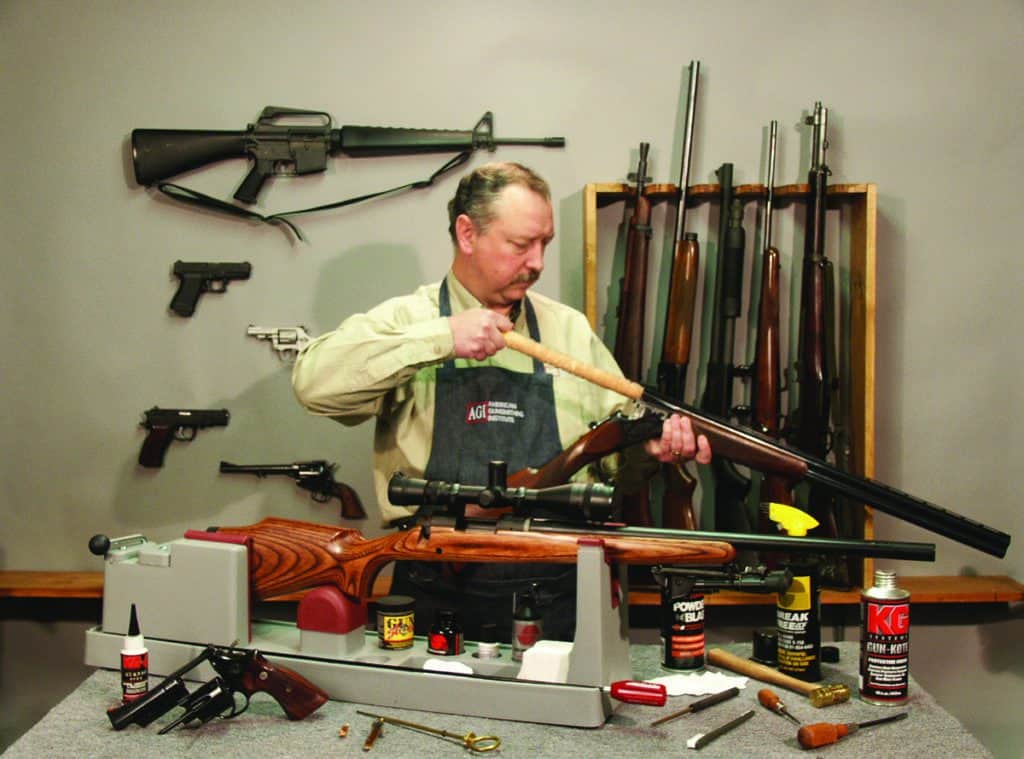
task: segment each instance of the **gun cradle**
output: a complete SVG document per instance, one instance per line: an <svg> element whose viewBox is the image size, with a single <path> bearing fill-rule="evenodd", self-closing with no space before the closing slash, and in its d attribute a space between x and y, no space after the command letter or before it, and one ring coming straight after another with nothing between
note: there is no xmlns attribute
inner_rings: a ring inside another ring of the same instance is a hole
<svg viewBox="0 0 1024 759"><path fill-rule="evenodd" d="M417 639L410 650L388 651L378 648L376 636L360 622L345 632L324 631L276 621L250 620L248 588L248 557L245 545L184 538L160 545L148 541L110 551L106 557L102 624L86 632L85 664L117 670L131 600L137 601L150 654L150 675L166 676L198 656L208 644L258 648L270 663L289 668L322 688L334 700L580 727L599 727L617 707L602 686L632 676L625 605L613 606L612 578L601 546L583 544L578 552L578 626L565 677L556 683L516 679L522 663L512 661L507 645L498 659L479 659L470 651L454 658L475 670L472 677L422 669L430 657L424 639ZM207 662L191 671L188 676L204 682L216 675ZM452 677L459 678L457 688L452 687Z"/></svg>

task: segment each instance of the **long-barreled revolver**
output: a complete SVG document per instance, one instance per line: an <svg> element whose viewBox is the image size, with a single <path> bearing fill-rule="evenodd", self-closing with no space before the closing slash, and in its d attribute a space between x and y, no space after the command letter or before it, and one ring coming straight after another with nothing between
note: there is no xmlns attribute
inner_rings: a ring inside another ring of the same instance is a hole
<svg viewBox="0 0 1024 759"><path fill-rule="evenodd" d="M322 459L286 464L256 465L239 465L224 461L220 461L220 472L251 474L261 477L272 476L287 476L292 478L300 488L308 491L314 501L325 503L333 497L341 502L341 516L346 519L362 519L367 516L356 491L351 486L336 481L333 475L337 466Z"/></svg>

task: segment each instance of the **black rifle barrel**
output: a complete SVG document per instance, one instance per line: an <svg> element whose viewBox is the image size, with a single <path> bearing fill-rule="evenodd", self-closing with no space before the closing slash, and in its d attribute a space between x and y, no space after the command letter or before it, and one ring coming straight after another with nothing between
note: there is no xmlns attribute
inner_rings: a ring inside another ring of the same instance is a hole
<svg viewBox="0 0 1024 759"><path fill-rule="evenodd" d="M596 525L584 526L534 518L524 530L539 531L596 534L604 533L624 537L644 537L704 541L716 541L729 543L737 550L780 552L797 551L806 553L829 554L921 561L935 561L935 544L927 543L830 538L707 531L675 530L671 529L608 525Z"/></svg>
<svg viewBox="0 0 1024 759"><path fill-rule="evenodd" d="M223 473L243 473L266 474L289 474L297 471L299 467L295 464L250 465L240 465L222 461L219 466L219 471Z"/></svg>
<svg viewBox="0 0 1024 759"><path fill-rule="evenodd" d="M871 541L855 539L827 538L707 531L697 531L627 526L618 523L569 521L535 516L526 518L509 515L496 520L476 518L464 520L463 524L466 530L492 532L496 530L530 532L575 534L593 536L722 542L728 543L738 550L778 552L798 552L806 554L832 554L918 561L935 561L935 545L931 543L888 541ZM453 519L443 512L433 515L430 522L435 525L451 525ZM467 486L453 483L431 482L448 490L464 490Z"/></svg>
<svg viewBox="0 0 1024 759"><path fill-rule="evenodd" d="M683 239L685 232L686 202L686 195L689 181L692 153L694 125L700 63L694 59L690 65L687 108L685 120L679 183L680 198L677 210L674 235L676 243Z"/></svg>

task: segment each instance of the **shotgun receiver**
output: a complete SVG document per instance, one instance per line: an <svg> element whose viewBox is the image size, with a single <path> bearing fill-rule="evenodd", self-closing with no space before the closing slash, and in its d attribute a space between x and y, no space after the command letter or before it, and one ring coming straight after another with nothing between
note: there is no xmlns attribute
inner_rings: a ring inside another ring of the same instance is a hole
<svg viewBox="0 0 1024 759"><path fill-rule="evenodd" d="M695 432L707 436L716 456L761 472L775 474L794 484L804 481L862 503L958 542L997 557L1004 557L1012 538L1009 534L868 478L840 470L826 462L759 433L736 426L722 419L681 402L666 397L640 384L609 373L548 348L512 331L504 333L506 346L618 393L661 415L677 413L690 419Z"/></svg>

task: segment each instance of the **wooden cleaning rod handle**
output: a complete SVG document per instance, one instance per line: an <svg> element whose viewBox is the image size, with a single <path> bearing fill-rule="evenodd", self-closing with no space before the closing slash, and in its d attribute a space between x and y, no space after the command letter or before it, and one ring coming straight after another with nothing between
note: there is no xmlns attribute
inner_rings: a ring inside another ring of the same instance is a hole
<svg viewBox="0 0 1024 759"><path fill-rule="evenodd" d="M503 334L507 347L539 360L546 364L559 368L581 378L635 400L640 400L644 392L643 386L621 376L615 375L544 346L529 338L512 331Z"/></svg>

